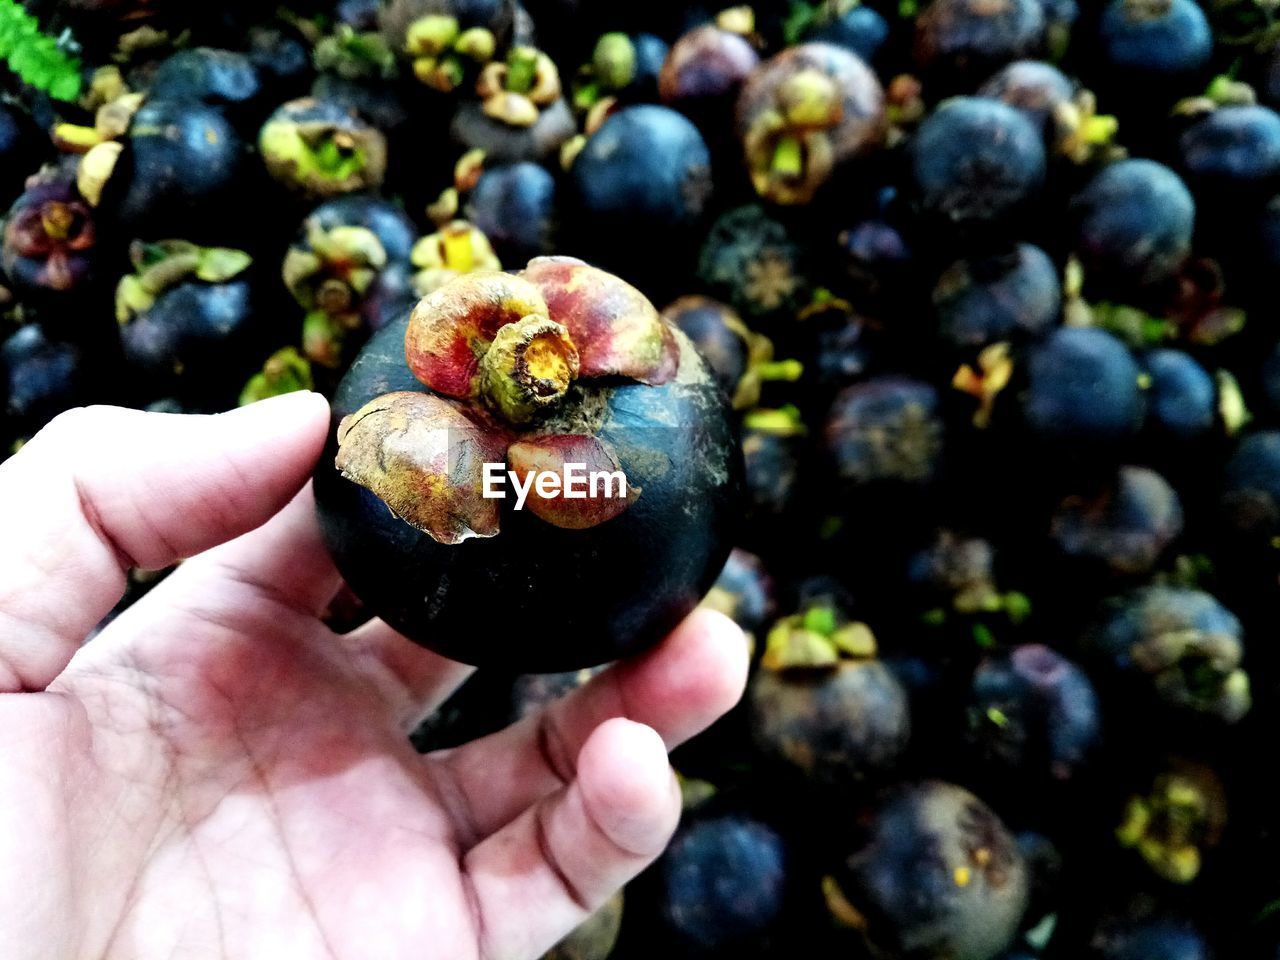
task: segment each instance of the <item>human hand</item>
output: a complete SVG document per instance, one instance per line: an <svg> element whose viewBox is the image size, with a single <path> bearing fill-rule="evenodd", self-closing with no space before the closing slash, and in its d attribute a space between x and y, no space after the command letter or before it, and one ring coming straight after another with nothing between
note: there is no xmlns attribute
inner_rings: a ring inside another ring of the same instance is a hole
<svg viewBox="0 0 1280 960"><path fill-rule="evenodd" d="M147 414L103 406L59 417L0 470L0 863L0 955L7 960L214 958L513 960L538 957L661 852L679 817L679 796L665 750L702 730L736 701L746 678L745 646L736 627L715 613L695 612L657 650L608 670L539 715L452 751L418 756L405 733L464 680L468 669L415 646L377 620L339 637L319 621L340 580L320 540L308 481L330 424L326 404L314 394L294 394L213 418ZM129 567L157 568L192 558L87 644L82 641L122 595Z"/></svg>

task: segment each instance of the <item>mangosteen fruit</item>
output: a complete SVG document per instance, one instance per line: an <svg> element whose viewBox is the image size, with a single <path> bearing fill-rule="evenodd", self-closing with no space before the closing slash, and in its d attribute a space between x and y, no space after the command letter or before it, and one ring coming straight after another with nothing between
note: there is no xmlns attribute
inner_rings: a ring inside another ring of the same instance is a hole
<svg viewBox="0 0 1280 960"><path fill-rule="evenodd" d="M655 643L691 611L712 584L728 556L741 467L722 392L689 339L664 320L642 293L616 277L574 258L536 258L520 273L468 272L426 296L408 316L375 333L339 386L334 399L334 431L314 484L322 529L344 579L373 612L415 641L462 662L525 672L568 671L631 655Z"/></svg>

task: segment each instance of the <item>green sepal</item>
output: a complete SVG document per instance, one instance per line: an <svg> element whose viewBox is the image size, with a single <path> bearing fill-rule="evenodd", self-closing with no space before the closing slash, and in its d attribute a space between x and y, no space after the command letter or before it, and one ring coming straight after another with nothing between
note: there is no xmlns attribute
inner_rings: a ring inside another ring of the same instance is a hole
<svg viewBox="0 0 1280 960"><path fill-rule="evenodd" d="M602 85L613 90L622 90L634 80L636 63L636 53L634 45L627 34L615 31L601 35L593 51L592 64L595 76Z"/></svg>
<svg viewBox="0 0 1280 960"><path fill-rule="evenodd" d="M228 282L252 265L252 258L243 251L227 248L207 248L182 240L165 240L151 243L134 243L129 250L136 272L121 278L116 290L115 307L117 322L124 324L149 309L162 294L181 283L193 278L209 283Z"/></svg>
<svg viewBox="0 0 1280 960"><path fill-rule="evenodd" d="M265 363L262 371L253 375L246 384L239 398L240 406L292 392L312 389L314 384L310 362L299 354L297 349L291 346L277 351Z"/></svg>
<svg viewBox="0 0 1280 960"><path fill-rule="evenodd" d="M115 313L118 324L124 325L151 308L155 302L155 296L147 291L139 276L131 274L122 277L116 288L115 301Z"/></svg>
<svg viewBox="0 0 1280 960"><path fill-rule="evenodd" d="M866 624L859 621L842 622L838 612L827 604L817 604L801 613L782 618L775 623L766 637L762 666L772 671L829 669L846 660L864 660L874 658L878 649L874 635Z"/></svg>
<svg viewBox="0 0 1280 960"><path fill-rule="evenodd" d="M228 281L242 273L252 265L252 257L244 251L231 248L213 247L209 248L201 248L195 273L198 279L211 283L222 283Z"/></svg>
<svg viewBox="0 0 1280 960"><path fill-rule="evenodd" d="M682 809L687 812L702 807L719 792L717 787L709 781L684 776L677 771L676 776L680 788L682 801Z"/></svg>
<svg viewBox="0 0 1280 960"><path fill-rule="evenodd" d="M802 436L807 432L798 409L791 404L777 409L756 408L743 416L743 425L746 429L775 436L790 437Z"/></svg>
<svg viewBox="0 0 1280 960"><path fill-rule="evenodd" d="M1228 436L1235 436L1252 421L1253 416L1247 407L1242 390L1235 376L1226 369L1219 369L1215 375L1218 392L1218 411Z"/></svg>

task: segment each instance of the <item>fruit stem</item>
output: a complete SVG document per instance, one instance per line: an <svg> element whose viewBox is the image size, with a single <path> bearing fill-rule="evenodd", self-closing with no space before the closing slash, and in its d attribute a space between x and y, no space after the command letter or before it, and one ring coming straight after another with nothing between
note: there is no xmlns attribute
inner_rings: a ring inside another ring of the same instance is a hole
<svg viewBox="0 0 1280 960"><path fill-rule="evenodd" d="M759 380L763 382L794 382L800 379L803 373L803 364L794 358L785 360L764 362L755 367L755 372Z"/></svg>
<svg viewBox="0 0 1280 960"><path fill-rule="evenodd" d="M552 406L564 396L579 370L578 352L564 327L546 317L531 315L500 328L479 366L479 392L485 403L508 422L516 425L527 423L538 411Z"/></svg>
<svg viewBox="0 0 1280 960"><path fill-rule="evenodd" d="M474 247L472 240L472 227L464 222L453 222L441 229L443 261L446 267L459 273L468 273L475 269Z"/></svg>
<svg viewBox="0 0 1280 960"><path fill-rule="evenodd" d="M533 48L519 47L512 50L508 58L508 69L505 86L508 91L517 93L526 94L532 89L535 81L538 61L537 51Z"/></svg>
<svg viewBox="0 0 1280 960"><path fill-rule="evenodd" d="M778 142L774 150L771 166L772 172L785 176L798 177L803 171L803 151L802 146L798 138L793 136L784 136Z"/></svg>
<svg viewBox="0 0 1280 960"><path fill-rule="evenodd" d="M67 204L55 201L45 205L41 212L41 225L47 237L56 240L66 240L75 221L75 214Z"/></svg>

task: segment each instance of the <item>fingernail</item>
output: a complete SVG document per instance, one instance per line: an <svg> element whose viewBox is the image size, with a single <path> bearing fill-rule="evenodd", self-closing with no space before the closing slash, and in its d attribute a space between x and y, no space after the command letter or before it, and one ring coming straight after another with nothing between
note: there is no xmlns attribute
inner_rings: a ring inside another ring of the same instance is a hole
<svg viewBox="0 0 1280 960"><path fill-rule="evenodd" d="M246 410L253 410L259 413L269 410L273 413L288 413L296 410L300 411L309 407L318 408L322 406L327 410L329 401L316 391L299 390L260 400L246 406L238 408L235 412Z"/></svg>

